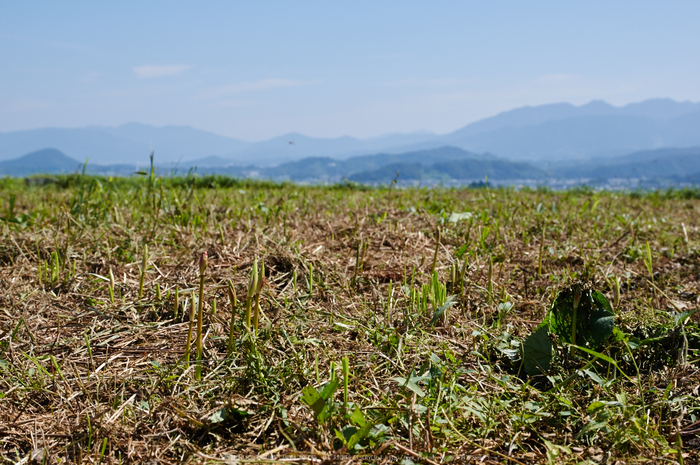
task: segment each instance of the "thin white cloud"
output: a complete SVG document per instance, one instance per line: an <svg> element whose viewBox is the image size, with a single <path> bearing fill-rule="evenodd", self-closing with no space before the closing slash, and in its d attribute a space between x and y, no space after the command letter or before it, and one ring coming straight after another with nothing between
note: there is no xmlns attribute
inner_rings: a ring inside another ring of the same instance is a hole
<svg viewBox="0 0 700 465"><path fill-rule="evenodd" d="M281 88L297 87L314 84L320 82L319 80L307 81L292 80L286 79L269 78L256 81L234 83L216 88L212 89L204 94L203 97L208 98L216 98L239 93L258 91Z"/></svg>
<svg viewBox="0 0 700 465"><path fill-rule="evenodd" d="M191 68L187 65L145 65L134 67L133 70L138 78L152 78L177 75Z"/></svg>

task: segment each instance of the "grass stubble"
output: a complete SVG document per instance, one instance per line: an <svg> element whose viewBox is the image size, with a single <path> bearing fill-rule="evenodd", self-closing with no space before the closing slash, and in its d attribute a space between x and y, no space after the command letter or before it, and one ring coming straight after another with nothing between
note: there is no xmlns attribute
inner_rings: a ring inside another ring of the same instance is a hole
<svg viewBox="0 0 700 465"><path fill-rule="evenodd" d="M585 280L613 300L619 327L641 338L663 336L680 311L697 309L700 290L700 202L697 191L638 194L497 189L420 189L362 188L351 185L309 187L215 178L155 178L146 179L119 179L70 176L42 185L10 179L1 180L0 294L0 455L5 462L101 463L262 461L268 463L390 463L401 459L406 463L602 463L654 461L697 463L700 447L699 356L682 330L673 347L605 349L625 373L586 361L582 352L563 353L548 376L527 377L503 356L538 325L560 288Z"/></svg>

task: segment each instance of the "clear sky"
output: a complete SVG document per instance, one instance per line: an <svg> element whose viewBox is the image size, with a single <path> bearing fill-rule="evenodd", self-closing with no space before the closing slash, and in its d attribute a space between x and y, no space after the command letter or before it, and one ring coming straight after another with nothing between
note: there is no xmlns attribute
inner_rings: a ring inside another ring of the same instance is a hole
<svg viewBox="0 0 700 465"><path fill-rule="evenodd" d="M156 125L186 125L245 140L259 140L294 131L317 137L353 136L366 137L386 133L425 130L444 134L479 119L520 106L559 102L582 104L597 98L616 105L658 97L700 102L700 2L696 1L360 1L114 1L0 1L0 132L51 126L72 127L139 122Z"/></svg>

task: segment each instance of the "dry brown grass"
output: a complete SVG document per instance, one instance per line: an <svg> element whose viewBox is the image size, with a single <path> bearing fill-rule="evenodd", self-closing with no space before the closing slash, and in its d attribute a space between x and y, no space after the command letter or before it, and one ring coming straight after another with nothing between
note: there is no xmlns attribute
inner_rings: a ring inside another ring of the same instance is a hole
<svg viewBox="0 0 700 465"><path fill-rule="evenodd" d="M491 190L397 190L248 185L209 189L162 181L151 188L138 182L83 179L81 187L26 187L6 180L0 198L16 193L16 206L0 225L0 453L4 461L28 463L32 452L45 449L52 463L218 462L244 460L308 463L390 462L393 457L427 463L475 461L524 463L678 459L675 437L683 439L686 464L698 460L698 356L691 344L688 358L678 363L679 348L664 347L673 358L640 353L638 374L628 360L621 360L638 384L602 372L611 382L603 386L582 375L564 389L555 380L518 374L496 348L501 342L526 336L542 319L558 288L585 279L612 298L608 276L620 276L623 285L618 327L639 337L655 336L671 327L669 314L697 308L700 282L700 200L669 195L632 196L606 193ZM437 258L437 275L458 298L446 321L430 326L431 315L416 312L402 286L418 289L429 282L438 226L442 229ZM191 301L198 292L198 255L206 250L209 258L205 287L203 379L194 380L194 349L190 365L184 362ZM367 448L348 452L335 433L352 424L344 410L341 365L343 355L350 359L349 399L377 428L360 443ZM266 265L260 334L249 334L243 324L243 309L251 266L256 258ZM341 378L333 416L322 424L301 398L305 386L320 387L333 376ZM588 407L596 401L612 402L626 394L624 410L611 405L611 429L578 435L594 418ZM463 283L449 283L449 270L465 243L466 275ZM226 291L230 279L240 302L233 308L235 353L226 358L232 308ZM434 375L419 382L424 398L393 380L412 373ZM654 290L640 252L648 241L653 254ZM138 296L143 244L149 247L143 299ZM473 212L472 221L440 222L454 212ZM109 269L115 276L115 303L109 302ZM498 303L512 301L515 308L499 317ZM537 271L543 227L545 231L541 276ZM493 261L492 295L487 295L489 260ZM569 360L552 377L577 369ZM174 292L178 287L181 306L175 319ZM357 269L358 244L368 244ZM222 421L213 415L224 407L228 416Z"/></svg>

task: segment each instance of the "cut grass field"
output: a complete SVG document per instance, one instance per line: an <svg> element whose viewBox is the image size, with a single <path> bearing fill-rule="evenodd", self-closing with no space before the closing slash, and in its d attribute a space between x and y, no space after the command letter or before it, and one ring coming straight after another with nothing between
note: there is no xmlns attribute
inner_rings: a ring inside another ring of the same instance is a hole
<svg viewBox="0 0 700 465"><path fill-rule="evenodd" d="M264 462L269 463L576 463L699 462L700 426L700 332L696 310L700 291L700 191L683 191L634 194L539 190L362 188L352 185L305 187L215 178L158 178L120 179L68 176L46 183L12 179L0 180L0 454L6 463ZM523 368L523 342L542 322L559 292L581 282L605 295L614 306L616 332L598 349L572 347L578 339L549 334L554 347L549 369L529 375Z"/></svg>

